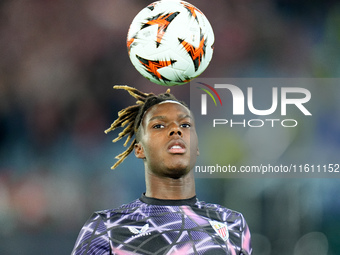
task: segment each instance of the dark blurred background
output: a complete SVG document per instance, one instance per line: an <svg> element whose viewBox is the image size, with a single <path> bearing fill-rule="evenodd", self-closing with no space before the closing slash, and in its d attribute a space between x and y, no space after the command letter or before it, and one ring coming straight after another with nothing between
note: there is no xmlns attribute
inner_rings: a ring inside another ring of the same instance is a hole
<svg viewBox="0 0 340 255"><path fill-rule="evenodd" d="M152 84L140 75L131 64L126 49L126 36L131 21L139 11L153 1L139 0L74 0L36 0L20 1L0 0L0 254L21 254L25 255L48 254L70 254L80 229L93 211L115 207L138 198L145 189L143 165L131 155L116 171L109 170L115 161L114 156L123 151L122 143L112 144L116 132L105 135L104 131L117 116L117 111L135 102L122 91L113 91L113 85L124 84L134 86L143 91L158 93L164 92L167 88ZM298 1L288 0L205 0L191 2L204 12L212 25L216 38L214 55L211 64L201 76L208 77L270 77L287 78L291 77L336 78L340 76L340 2L333 0ZM334 179L197 179L197 194L200 199L221 204L244 214L252 231L254 254L273 255L333 255L340 254L340 217L339 180ZM310 138L317 137L321 152L340 153L340 121L330 116L340 116L339 103L333 112L311 130ZM180 99L187 101L189 97L189 85L172 88L172 92Z"/></svg>

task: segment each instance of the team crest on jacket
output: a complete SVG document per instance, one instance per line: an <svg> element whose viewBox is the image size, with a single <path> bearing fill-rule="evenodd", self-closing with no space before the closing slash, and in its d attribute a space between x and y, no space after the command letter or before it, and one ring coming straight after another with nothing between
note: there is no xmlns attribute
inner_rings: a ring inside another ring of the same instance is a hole
<svg viewBox="0 0 340 255"><path fill-rule="evenodd" d="M209 224L210 223L212 227L215 231L224 241L228 240L229 236L228 228L226 224L217 221L211 220L209 220Z"/></svg>

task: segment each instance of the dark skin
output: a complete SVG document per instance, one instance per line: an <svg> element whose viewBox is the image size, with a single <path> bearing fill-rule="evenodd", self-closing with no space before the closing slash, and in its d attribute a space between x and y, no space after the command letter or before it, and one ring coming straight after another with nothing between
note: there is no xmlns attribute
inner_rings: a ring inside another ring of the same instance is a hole
<svg viewBox="0 0 340 255"><path fill-rule="evenodd" d="M196 158L199 154L198 145L198 141L193 118L189 109L181 104L165 102L153 106L147 110L143 118L140 128L139 137L139 141L135 146L135 156L144 160L146 187L146 196L161 199L187 199L195 196L195 183L193 171L196 162Z"/></svg>

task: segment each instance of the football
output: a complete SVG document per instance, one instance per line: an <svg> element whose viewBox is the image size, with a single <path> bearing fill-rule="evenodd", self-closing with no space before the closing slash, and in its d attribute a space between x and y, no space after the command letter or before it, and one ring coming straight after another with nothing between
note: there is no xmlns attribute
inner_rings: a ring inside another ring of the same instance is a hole
<svg viewBox="0 0 340 255"><path fill-rule="evenodd" d="M205 70L209 64L213 54L214 35L213 30L206 16L197 8L190 3L178 0L160 0L149 5L140 11L133 20L130 26L127 37L127 48L130 59L135 68L145 77L154 83L166 86L182 85L190 81L201 74Z"/></svg>

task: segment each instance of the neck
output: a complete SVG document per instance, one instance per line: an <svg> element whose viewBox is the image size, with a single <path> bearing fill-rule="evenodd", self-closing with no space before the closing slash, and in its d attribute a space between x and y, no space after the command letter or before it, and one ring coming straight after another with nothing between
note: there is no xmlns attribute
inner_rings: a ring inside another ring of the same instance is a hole
<svg viewBox="0 0 340 255"><path fill-rule="evenodd" d="M169 177L165 177L156 175L149 171L145 172L146 187L146 191L145 195L148 197L151 197L159 199L168 199L175 200L192 198L195 194L195 183L193 171L191 171L186 175L176 179Z"/></svg>

